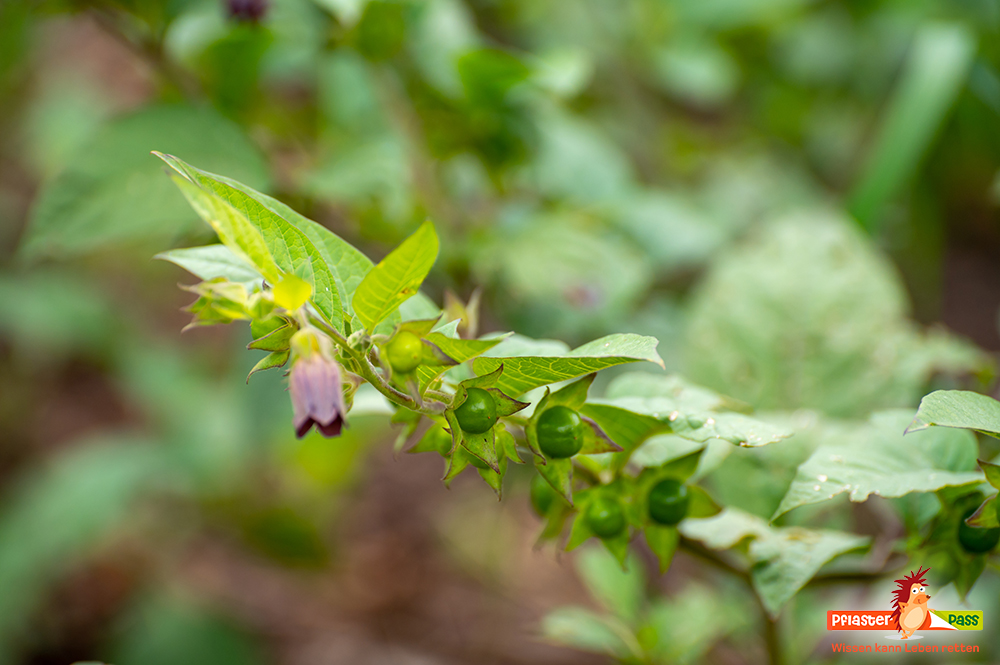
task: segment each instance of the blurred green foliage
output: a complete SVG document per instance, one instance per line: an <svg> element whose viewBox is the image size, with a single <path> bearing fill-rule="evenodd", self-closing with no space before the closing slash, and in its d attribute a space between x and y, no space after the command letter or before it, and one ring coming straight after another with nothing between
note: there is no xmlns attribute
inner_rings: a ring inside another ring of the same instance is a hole
<svg viewBox="0 0 1000 665"><path fill-rule="evenodd" d="M446 240L429 286L432 295L484 286L483 330L507 330L576 344L615 331L656 335L668 368L766 411L817 410L821 415L774 416L800 434L762 451L709 446L698 472L721 500L769 518L804 464L838 431L865 431L871 410L910 407L933 385L955 386L970 372L989 380L988 357L948 332L914 323L939 319L949 238L994 239L1000 199L1000 9L993 0L811 3L795 0L270 0L259 21L236 21L223 0L6 0L0 4L0 596L0 663L43 652L31 628L52 587L79 566L136 537L168 551L205 529L218 529L281 565L322 568L338 548L328 533L372 443L384 435L384 417L358 422L335 447L313 437L293 443L279 376L242 381L255 361L237 353L249 337L174 335L178 270L148 258L168 244L195 245L209 237L150 151L162 150L281 198L379 257L431 216ZM724 582L695 583L664 599L645 600L640 587L588 554L581 558L585 579L613 618L585 613L549 617L544 632L562 642L606 653L694 663L728 634L759 634L735 616L724 632L693 617L731 611ZM193 600L170 596L150 571L96 655L120 662L263 662L254 641ZM919 507L898 502L901 520L918 529L952 496L928 495ZM677 442L656 437L639 452L660 465ZM67 388L81 371L101 388L90 403ZM818 513L827 527L850 530L851 518L825 507ZM995 595L976 606L995 616ZM622 382L609 399L630 397Z"/></svg>

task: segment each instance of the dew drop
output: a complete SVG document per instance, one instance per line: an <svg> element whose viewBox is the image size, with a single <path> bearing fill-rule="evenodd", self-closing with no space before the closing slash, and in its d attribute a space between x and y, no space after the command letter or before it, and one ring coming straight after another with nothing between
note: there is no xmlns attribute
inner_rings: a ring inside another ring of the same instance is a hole
<svg viewBox="0 0 1000 665"><path fill-rule="evenodd" d="M825 482L828 480L828 476L824 474L820 474L817 478L820 482Z"/></svg>

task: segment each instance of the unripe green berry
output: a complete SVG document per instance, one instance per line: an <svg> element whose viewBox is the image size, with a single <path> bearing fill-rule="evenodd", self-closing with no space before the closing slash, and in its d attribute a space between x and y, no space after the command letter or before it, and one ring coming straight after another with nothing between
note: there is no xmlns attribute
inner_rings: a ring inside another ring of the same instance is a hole
<svg viewBox="0 0 1000 665"><path fill-rule="evenodd" d="M659 482L651 489L648 499L648 506L650 518L655 522L665 525L676 525L686 516L690 500L688 489L685 485L674 479L666 479Z"/></svg>
<svg viewBox="0 0 1000 665"><path fill-rule="evenodd" d="M539 448L546 457L558 459L571 457L580 451L583 444L586 425L575 410L565 406L558 405L547 409L539 416L536 426L536 431Z"/></svg>
<svg viewBox="0 0 1000 665"><path fill-rule="evenodd" d="M603 539L612 538L619 535L625 528L626 522L623 509L619 501L612 497L597 497L587 508L585 516L586 523L597 536Z"/></svg>
<svg viewBox="0 0 1000 665"><path fill-rule="evenodd" d="M479 434L487 432L495 425L497 420L495 400L491 394L485 390L478 388L467 388L467 399L454 411L455 415L462 430L475 434Z"/></svg>
<svg viewBox="0 0 1000 665"><path fill-rule="evenodd" d="M423 354L423 343L417 335L408 331L400 331L392 338L386 346L386 354L388 361L394 372L401 373L410 373L420 365Z"/></svg>

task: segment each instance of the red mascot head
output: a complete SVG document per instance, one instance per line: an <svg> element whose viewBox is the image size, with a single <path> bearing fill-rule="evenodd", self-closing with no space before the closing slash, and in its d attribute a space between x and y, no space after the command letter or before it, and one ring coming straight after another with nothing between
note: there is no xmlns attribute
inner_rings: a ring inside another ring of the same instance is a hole
<svg viewBox="0 0 1000 665"><path fill-rule="evenodd" d="M911 570L910 575L906 576L896 581L897 587L893 592L893 603L892 601L893 612L890 619L890 626L894 628L898 631L901 631L899 624L900 612L899 602L909 602L911 586L915 583L923 585L926 584L925 576L929 569L920 568L915 575Z"/></svg>

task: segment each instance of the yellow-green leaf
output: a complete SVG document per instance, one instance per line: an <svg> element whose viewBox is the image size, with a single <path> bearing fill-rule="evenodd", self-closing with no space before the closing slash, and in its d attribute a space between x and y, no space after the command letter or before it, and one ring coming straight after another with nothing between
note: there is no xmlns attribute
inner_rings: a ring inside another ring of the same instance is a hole
<svg viewBox="0 0 1000 665"><path fill-rule="evenodd" d="M439 246L437 236L432 223L428 220L412 235L371 270L360 283L353 297L352 304L355 313L369 331L373 331L375 327L405 301L415 295L436 260Z"/></svg>
<svg viewBox="0 0 1000 665"><path fill-rule="evenodd" d="M312 295L313 290L310 284L302 279L293 274L286 274L275 286L273 290L273 295L275 303L279 306L291 311L297 310L305 304Z"/></svg>

